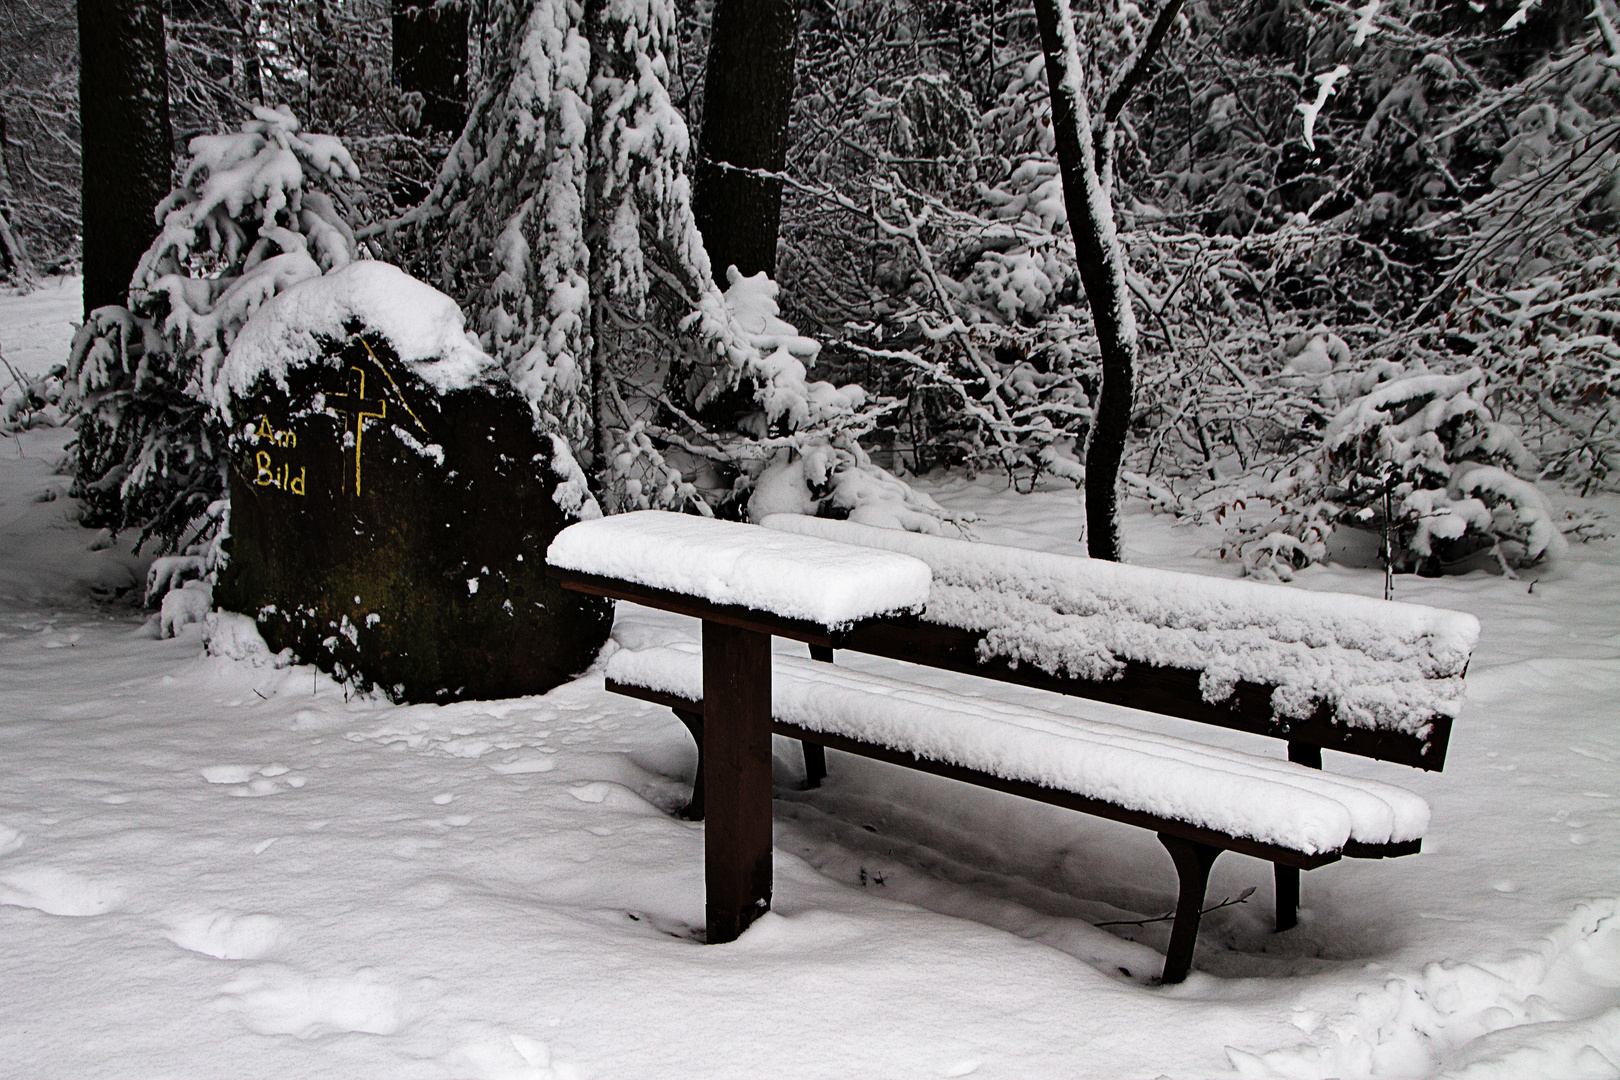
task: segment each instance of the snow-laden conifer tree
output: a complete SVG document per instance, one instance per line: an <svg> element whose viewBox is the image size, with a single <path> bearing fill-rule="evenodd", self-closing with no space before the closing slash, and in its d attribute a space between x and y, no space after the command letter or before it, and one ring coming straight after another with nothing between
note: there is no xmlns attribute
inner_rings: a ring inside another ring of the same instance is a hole
<svg viewBox="0 0 1620 1080"><path fill-rule="evenodd" d="M336 137L305 132L289 110L258 107L238 132L195 137L181 183L155 208L160 231L135 268L126 306L111 305L93 309L75 337L66 377L79 412L74 491L83 502L85 525L141 529L141 543L155 537L165 549L183 545L195 535L188 527L223 491L223 438L199 390L255 309L287 287L346 265L359 254L342 187L360 175L350 155Z"/></svg>
<svg viewBox="0 0 1620 1080"><path fill-rule="evenodd" d="M675 10L670 0L492 0L482 19L495 43L486 86L425 203L375 232L397 247L396 259L461 302L487 351L498 357L533 404L541 427L563 435L604 486L609 507L686 507L705 512L729 496L734 507L766 468L811 447L831 447L843 471L878 474L854 439L870 427L875 408L856 388L838 388L803 377L815 350L795 352L739 322L737 305L755 306L760 282L733 284L731 302L717 284L692 212L688 130L667 89Z"/></svg>

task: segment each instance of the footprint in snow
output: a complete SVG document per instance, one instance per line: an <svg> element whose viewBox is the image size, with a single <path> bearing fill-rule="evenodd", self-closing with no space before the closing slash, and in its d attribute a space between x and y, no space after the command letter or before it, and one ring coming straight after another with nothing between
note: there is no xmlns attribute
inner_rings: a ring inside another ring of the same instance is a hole
<svg viewBox="0 0 1620 1080"><path fill-rule="evenodd" d="M209 784L226 785L240 785L230 792L233 796L253 797L277 794L286 789L281 785L295 789L304 786L306 779L301 775L292 772L285 766L276 763L263 767L252 765L220 765L207 767L198 771Z"/></svg>
<svg viewBox="0 0 1620 1080"><path fill-rule="evenodd" d="M114 885L85 878L51 867L28 867L0 876L0 904L36 909L52 915L78 917L101 915L114 910L123 900L123 891Z"/></svg>
<svg viewBox="0 0 1620 1080"><path fill-rule="evenodd" d="M260 767L239 765L219 765L201 769L200 774L209 784L241 784L247 782L258 773Z"/></svg>
<svg viewBox="0 0 1620 1080"><path fill-rule="evenodd" d="M525 1035L513 1033L505 1036L495 1035L469 1042L461 1047L460 1052L477 1070L481 1080L568 1080L578 1074L567 1065L553 1064L549 1048L544 1042Z"/></svg>
<svg viewBox="0 0 1620 1080"><path fill-rule="evenodd" d="M281 921L268 914L232 914L223 910L183 917L164 932L164 936L182 948L219 959L232 960L257 959L271 950L279 940L283 929Z"/></svg>
<svg viewBox="0 0 1620 1080"><path fill-rule="evenodd" d="M602 804L607 809L644 815L656 815L663 816L664 812L637 793L621 784L609 781L591 781L568 788L568 792L573 798L588 804Z"/></svg>
<svg viewBox="0 0 1620 1080"><path fill-rule="evenodd" d="M516 775L549 772L555 767L555 762L551 757L541 756L521 756L512 761L488 764L488 768L498 774L507 775Z"/></svg>
<svg viewBox="0 0 1620 1080"><path fill-rule="evenodd" d="M288 1035L309 1040L335 1031L387 1035L398 1032L404 1021L400 995L396 989L365 970L348 976L310 977L278 965L266 965L246 971L226 985L216 1007L237 1014L250 1030L265 1035Z"/></svg>
<svg viewBox="0 0 1620 1080"><path fill-rule="evenodd" d="M16 850L21 847L24 841L24 834L7 826L0 825L0 855L4 855Z"/></svg>

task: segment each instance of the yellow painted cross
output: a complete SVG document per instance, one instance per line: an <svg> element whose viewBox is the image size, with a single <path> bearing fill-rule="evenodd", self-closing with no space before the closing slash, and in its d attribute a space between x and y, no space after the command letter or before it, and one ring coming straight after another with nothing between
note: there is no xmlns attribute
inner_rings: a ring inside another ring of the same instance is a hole
<svg viewBox="0 0 1620 1080"><path fill-rule="evenodd" d="M349 393L334 393L326 395L327 411L337 413L345 418L347 430L352 430L354 437L354 457L355 495L361 495L361 451L364 422L366 418L386 418L387 404L383 398L365 398L365 373L362 368L350 366ZM374 407L377 411L369 411L368 406Z"/></svg>

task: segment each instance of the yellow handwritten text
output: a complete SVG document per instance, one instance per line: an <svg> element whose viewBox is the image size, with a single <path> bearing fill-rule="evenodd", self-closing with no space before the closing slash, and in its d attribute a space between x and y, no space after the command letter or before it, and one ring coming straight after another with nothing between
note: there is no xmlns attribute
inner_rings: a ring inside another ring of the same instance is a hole
<svg viewBox="0 0 1620 1080"><path fill-rule="evenodd" d="M298 496L306 496L306 485L307 467L301 467L298 477L291 476L291 466L287 464L276 466L268 451L260 450L255 455L256 475L254 480L255 486L266 487L272 486Z"/></svg>
<svg viewBox="0 0 1620 1080"><path fill-rule="evenodd" d="M268 440L277 446L289 448L296 448L297 442L296 433L291 430L282 430L271 428L265 416L261 415L257 427L253 433L256 438Z"/></svg>

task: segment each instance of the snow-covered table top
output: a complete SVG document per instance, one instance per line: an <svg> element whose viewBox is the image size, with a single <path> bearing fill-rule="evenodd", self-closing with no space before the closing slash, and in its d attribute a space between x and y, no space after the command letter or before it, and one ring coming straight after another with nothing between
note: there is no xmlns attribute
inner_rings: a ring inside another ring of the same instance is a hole
<svg viewBox="0 0 1620 1080"><path fill-rule="evenodd" d="M982 634L981 658L995 656L1077 679L1100 681L1118 677L1127 662L1199 672L1202 697L1211 704L1229 700L1240 680L1272 687L1272 708L1281 718L1306 719L1325 701L1339 725L1425 736L1435 716L1456 717L1463 699L1463 675L1480 628L1472 615L1417 605L1141 567L794 515L773 515L764 522L770 528L911 555L926 562L934 575L925 620Z"/></svg>
<svg viewBox="0 0 1620 1080"><path fill-rule="evenodd" d="M883 551L736 522L648 510L577 523L561 531L547 550L547 562L552 567L657 589L717 605L740 607L786 619L805 621L835 631L877 616L915 614L928 600L931 577L927 564L906 554Z"/></svg>

